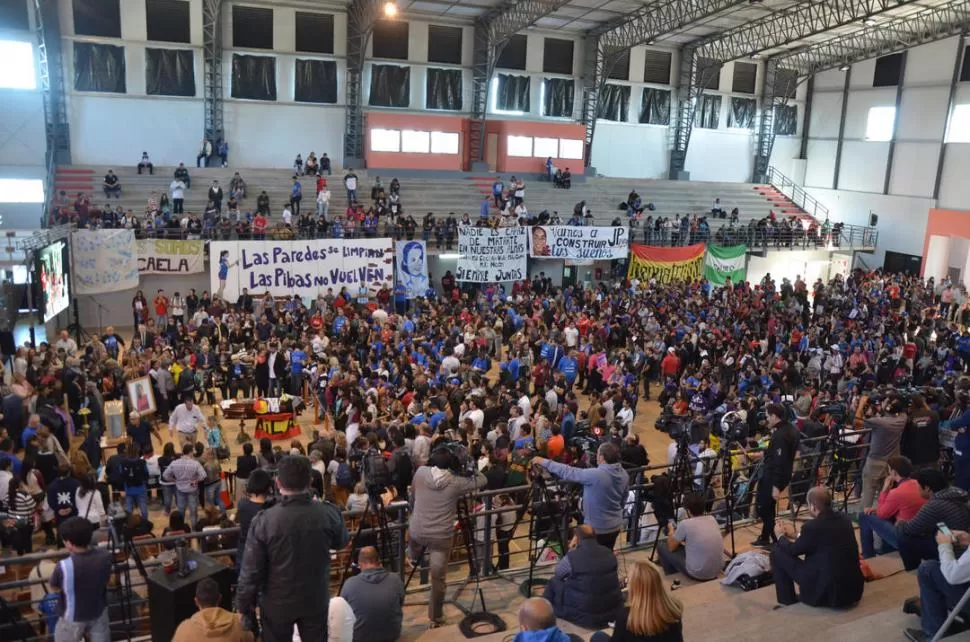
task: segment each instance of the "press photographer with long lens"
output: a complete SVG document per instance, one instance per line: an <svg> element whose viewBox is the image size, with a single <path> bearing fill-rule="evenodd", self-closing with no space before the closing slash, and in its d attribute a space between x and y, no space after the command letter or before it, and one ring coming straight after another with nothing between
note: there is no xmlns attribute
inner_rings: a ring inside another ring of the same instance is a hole
<svg viewBox="0 0 970 642"><path fill-rule="evenodd" d="M463 458L447 445L438 445L432 453L428 465L422 466L415 472L412 484L414 504L409 524L409 555L416 565L427 555L430 568L431 592L428 607L428 616L432 629L444 624L443 605L445 594L447 565L451 555L458 509L458 502L464 494L484 488L487 482L485 475L477 471L471 472Z"/></svg>
<svg viewBox="0 0 970 642"><path fill-rule="evenodd" d="M751 453L751 456L762 456L762 476L758 485L757 506L758 513L763 522L762 531L758 538L752 542L753 546L766 546L778 538L774 532L776 503L782 493L788 486L791 480L794 462L799 440L799 433L793 424L788 421L788 413L785 407L780 404L769 404L766 409L766 421L772 432L768 448L762 453Z"/></svg>
<svg viewBox="0 0 970 642"><path fill-rule="evenodd" d="M597 467L585 469L576 468L540 457L531 460L534 465L543 467L550 473L564 480L583 485L583 497L582 506L584 523L589 524L596 533L596 540L602 545L612 549L624 524L623 507L626 500L629 483L629 474L622 468L619 449L612 442L601 443L597 451Z"/></svg>

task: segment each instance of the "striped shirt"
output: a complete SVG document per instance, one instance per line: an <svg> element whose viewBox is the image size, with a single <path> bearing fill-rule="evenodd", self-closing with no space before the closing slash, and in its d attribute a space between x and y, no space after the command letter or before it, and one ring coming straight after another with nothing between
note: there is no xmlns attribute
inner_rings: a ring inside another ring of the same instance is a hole
<svg viewBox="0 0 970 642"><path fill-rule="evenodd" d="M107 607L106 591L111 572L112 560L111 554L107 550L95 548L78 553L72 553L69 557L59 561L50 578L50 586L61 593L62 598L59 604L59 615L69 622L88 622L98 619Z"/></svg>
<svg viewBox="0 0 970 642"><path fill-rule="evenodd" d="M206 480L206 472L200 463L193 458L188 456L183 456L172 462L165 470L162 476L163 481L174 482L178 491L183 492L192 492L198 489L198 483Z"/></svg>
<svg viewBox="0 0 970 642"><path fill-rule="evenodd" d="M37 506L36 502L30 494L21 490L16 493L13 503L9 508L9 515L14 518L21 520L30 520L35 512Z"/></svg>

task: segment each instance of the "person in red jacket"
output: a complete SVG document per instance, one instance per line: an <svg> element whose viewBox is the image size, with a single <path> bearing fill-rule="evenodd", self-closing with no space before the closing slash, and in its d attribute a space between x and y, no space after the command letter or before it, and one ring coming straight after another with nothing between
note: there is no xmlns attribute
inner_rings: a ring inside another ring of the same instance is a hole
<svg viewBox="0 0 970 642"><path fill-rule="evenodd" d="M913 468L909 459L900 455L888 458L889 473L878 497L877 506L866 508L859 518L861 547L863 558L870 558L876 555L874 544L874 534L878 534L883 542L880 555L896 550L897 536L894 522L898 520L907 521L913 519L920 509L928 500L921 495L918 481L910 478Z"/></svg>
<svg viewBox="0 0 970 642"><path fill-rule="evenodd" d="M677 375L680 370L681 363L679 358L676 354L675 348L671 347L667 349L667 354L661 362L661 373L665 376L672 376L676 378Z"/></svg>

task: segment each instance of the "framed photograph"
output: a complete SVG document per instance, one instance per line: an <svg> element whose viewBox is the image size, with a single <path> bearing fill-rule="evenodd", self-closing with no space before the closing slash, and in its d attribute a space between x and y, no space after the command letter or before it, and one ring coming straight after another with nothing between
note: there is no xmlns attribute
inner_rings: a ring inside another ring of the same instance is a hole
<svg viewBox="0 0 970 642"><path fill-rule="evenodd" d="M149 376L144 376L127 382L127 388L130 405L132 410L136 411L143 417L147 415L155 413L157 409L156 401L154 397L151 381Z"/></svg>
<svg viewBox="0 0 970 642"><path fill-rule="evenodd" d="M106 426L103 438L109 445L113 445L123 440L126 436L124 410L124 402L120 400L115 401L107 401L104 405L104 413Z"/></svg>

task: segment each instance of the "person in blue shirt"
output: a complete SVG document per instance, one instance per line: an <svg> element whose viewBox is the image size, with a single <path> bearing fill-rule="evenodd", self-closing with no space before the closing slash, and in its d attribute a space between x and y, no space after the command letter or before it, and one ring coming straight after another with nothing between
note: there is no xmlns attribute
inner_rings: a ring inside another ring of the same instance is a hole
<svg viewBox="0 0 970 642"><path fill-rule="evenodd" d="M557 366L557 370L563 373L564 376L569 387L573 387L578 375L578 362L575 350L565 356L561 357Z"/></svg>
<svg viewBox="0 0 970 642"><path fill-rule="evenodd" d="M492 186L492 193L495 207L501 209L502 205L502 199L504 187L501 177L497 177L495 181Z"/></svg>
<svg viewBox="0 0 970 642"><path fill-rule="evenodd" d="M555 170L553 161L551 157L548 157L545 165L547 177L550 183L553 181L554 173Z"/></svg>
<svg viewBox="0 0 970 642"><path fill-rule="evenodd" d="M333 321L333 329L334 335L339 335L341 330L348 321L347 317L340 311Z"/></svg>
<svg viewBox="0 0 970 642"><path fill-rule="evenodd" d="M293 214L298 217L300 213L300 206L302 199L302 185L295 174L293 177L293 184L291 190L291 201L293 205Z"/></svg>
<svg viewBox="0 0 970 642"><path fill-rule="evenodd" d="M489 200L486 196L482 201L480 205L480 219L487 219L489 215L490 204Z"/></svg>
<svg viewBox="0 0 970 642"><path fill-rule="evenodd" d="M11 472L20 475L22 468L22 464L20 459L13 454L14 443L12 439L6 438L0 441L0 460L7 460L11 462Z"/></svg>
<svg viewBox="0 0 970 642"><path fill-rule="evenodd" d="M568 402L563 405L564 409L561 422L561 428L562 434L567 444L569 443L576 429L576 420L575 415L572 410L572 402Z"/></svg>
<svg viewBox="0 0 970 642"><path fill-rule="evenodd" d="M407 308L407 291L406 286L402 283L397 283L394 288L394 293L393 295L395 308L395 312L400 315L406 314Z"/></svg>
<svg viewBox="0 0 970 642"><path fill-rule="evenodd" d="M40 416L34 414L29 417L28 424L21 434L21 446L25 449L30 438L37 435L37 431L40 426Z"/></svg>
<svg viewBox="0 0 970 642"><path fill-rule="evenodd" d="M302 397L302 392L303 372L307 358L306 352L298 346L290 352L291 384L291 394L295 396Z"/></svg>

